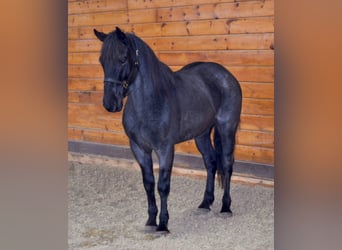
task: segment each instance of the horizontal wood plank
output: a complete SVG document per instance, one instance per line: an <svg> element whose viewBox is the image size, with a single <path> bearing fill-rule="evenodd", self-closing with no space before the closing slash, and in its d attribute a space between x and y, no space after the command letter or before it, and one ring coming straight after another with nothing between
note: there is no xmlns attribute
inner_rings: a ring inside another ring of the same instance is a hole
<svg viewBox="0 0 342 250"><path fill-rule="evenodd" d="M241 87L243 95L243 98L248 98L263 99L261 98L268 99L274 99L274 84L272 83L256 83L244 82L240 82Z"/></svg>
<svg viewBox="0 0 342 250"><path fill-rule="evenodd" d="M103 95L103 91L69 91L68 94L68 102L71 103L96 103L101 104L102 99Z"/></svg>
<svg viewBox="0 0 342 250"><path fill-rule="evenodd" d="M189 6L183 6L164 8L158 9L158 21L162 22L177 21L188 21L193 20L214 19L236 18L247 17L257 17L272 16L274 13L274 1L271 0L267 1L259 1L237 2L223 3L201 4L197 4Z"/></svg>
<svg viewBox="0 0 342 250"><path fill-rule="evenodd" d="M235 150L235 158L238 159L243 159L246 161L253 162L257 162L267 164L274 164L274 149L268 148L253 147L249 146L244 146L236 145Z"/></svg>
<svg viewBox="0 0 342 250"><path fill-rule="evenodd" d="M261 82L270 83L274 81L274 67L268 66L228 66L230 67L226 67L240 82L244 81L247 82ZM184 66L171 66L170 68L174 71L176 71L182 68Z"/></svg>
<svg viewBox="0 0 342 250"><path fill-rule="evenodd" d="M240 82L244 81L253 82L268 82L270 83L274 81L274 67L272 66L228 66L230 67L226 67Z"/></svg>
<svg viewBox="0 0 342 250"><path fill-rule="evenodd" d="M266 99L273 99L274 95L274 83L262 83L244 82L240 82L244 99L245 98ZM72 93L72 91L82 92L87 91L85 92L94 91L103 91L103 78L95 79L86 79L72 78L68 78L68 85L69 93Z"/></svg>
<svg viewBox="0 0 342 250"><path fill-rule="evenodd" d="M116 145L120 145L129 146L129 141L127 136L121 133L111 132L107 131L103 132L101 132L90 130L83 130L83 137L85 141L89 141L93 142L109 144Z"/></svg>
<svg viewBox="0 0 342 250"><path fill-rule="evenodd" d="M197 61L216 62L226 66L274 66L274 52L270 50L231 51L227 51L213 51L191 52L157 52L156 54L159 59L160 60L170 66L185 65ZM99 52L84 52L80 53L70 53L68 56L68 61L69 65L75 64L79 65L84 64L99 64ZM139 55L142 57L145 55L141 54Z"/></svg>
<svg viewBox="0 0 342 250"><path fill-rule="evenodd" d="M158 51L186 51L215 50L213 51L222 50L255 50L259 49L263 50L272 48L274 43L274 33L261 33L257 34L217 35L188 36L170 37L147 37L143 39L153 50Z"/></svg>
<svg viewBox="0 0 342 250"><path fill-rule="evenodd" d="M186 6L166 8L162 8L126 10L123 4L116 6L119 8L116 8L115 4L110 7L106 7L106 1L102 4L92 5L86 2L82 3L74 4L82 8L72 8L73 6L69 9L69 26L73 26L77 25L81 26L114 24L113 25L128 23L151 23L164 22L187 21L213 19L241 18L246 17L264 17L271 16L274 11L274 1L264 1L266 2L257 1L236 3L221 3ZM98 12L102 10L106 12Z"/></svg>
<svg viewBox="0 0 342 250"><path fill-rule="evenodd" d="M103 130L108 131L114 131L124 133L122 125L121 117L117 113L115 114L104 111L103 107L99 105L72 105L71 103L69 104L68 119L69 125L75 127L79 127ZM242 118L241 125L237 135L237 144L242 145L256 146L265 147L273 147L273 131L266 132L268 131L246 130L240 128L245 126Z"/></svg>
<svg viewBox="0 0 342 250"><path fill-rule="evenodd" d="M70 124L68 127L68 140L83 140L83 131L82 129L74 128L70 127Z"/></svg>
<svg viewBox="0 0 342 250"><path fill-rule="evenodd" d="M69 118L72 119L71 116L76 116L83 121L91 121L92 116L96 116L101 117L101 119L111 120L112 119L117 120L121 120L121 116L122 112L116 113L110 113L105 110L102 105L102 98L94 103L89 103L69 102L68 106L68 110ZM247 114L243 113L241 116L240 129L247 130L273 131L274 131L274 118L273 114ZM243 109L250 110L255 109L255 106L269 105L273 106L273 101L269 102L266 101L261 99L258 103L256 99L255 101L251 106L245 106L249 104L245 102L244 103ZM270 107L267 109L271 109L274 107ZM264 111L260 111L260 113L264 113Z"/></svg>
<svg viewBox="0 0 342 250"><path fill-rule="evenodd" d="M126 32L131 32L143 38L150 37L177 36L211 35L240 34L263 33L274 33L274 17L246 18L240 18L211 20L191 21L168 22L158 23L134 24L130 24L124 23L125 16L121 16L120 22L117 22L111 17L107 19L103 17L99 18L96 22L88 25L88 26L76 26L77 19L69 18L68 39L89 39L94 38L93 29L94 28L107 33L113 31L117 25ZM85 25L85 21L82 20L87 18L81 19L83 25ZM102 24L99 20L105 20Z"/></svg>
<svg viewBox="0 0 342 250"><path fill-rule="evenodd" d="M115 24L111 24L109 25L100 25L80 26L69 26L68 29L68 40L89 39L94 39L95 37L93 30L95 28L98 30L103 32L108 33L114 30L116 26ZM120 28L124 31L129 32L131 32L132 28L132 24L120 24Z"/></svg>
<svg viewBox="0 0 342 250"><path fill-rule="evenodd" d="M97 105L78 105L70 103L68 113L68 119L69 125L73 127L77 127L87 129L98 129L99 131L103 130L108 131L114 131L118 132L123 133L122 121L120 113L112 113L105 111L101 104Z"/></svg>
<svg viewBox="0 0 342 250"><path fill-rule="evenodd" d="M82 140L100 143L115 145L122 145L129 146L129 139L125 134L118 132L93 130L68 127L68 132L69 136L75 140ZM274 152L272 148L238 145L238 143L235 148L235 152L236 158L245 159L246 161L257 162L268 164L273 164ZM193 140L191 140L175 145L176 152L181 153L200 155Z"/></svg>
<svg viewBox="0 0 342 250"><path fill-rule="evenodd" d="M93 120L87 120L82 115L77 117L70 116L69 126L74 128L81 129L89 129L96 130L97 132L102 133L107 131L125 135L121 120L119 119L107 119L104 117L98 116L100 117L94 116ZM266 148L274 148L274 136L272 132L249 131L243 130L238 130L236 138L236 145L251 146Z"/></svg>
<svg viewBox="0 0 342 250"><path fill-rule="evenodd" d="M272 99L269 100L265 99L255 99L243 98L242 103L242 114L246 114L263 115L273 115L274 113L274 100Z"/></svg>
<svg viewBox="0 0 342 250"><path fill-rule="evenodd" d="M264 148L273 148L274 146L274 134L269 132L252 131L238 130L236 138L236 145L252 146Z"/></svg>
<svg viewBox="0 0 342 250"><path fill-rule="evenodd" d="M243 98L242 105L242 114L266 115L273 115L274 113L274 100L272 99L255 99ZM85 92L79 93L75 92L71 92L69 95L69 104L74 103L87 104L102 105L102 93L98 92L91 94L91 92Z"/></svg>
<svg viewBox="0 0 342 250"><path fill-rule="evenodd" d="M87 0L85 1L76 1L70 2L69 0L68 7L68 13L69 15L74 14L87 13L102 12L100 11L117 10L115 11L122 10L127 10L127 1L109 0Z"/></svg>
<svg viewBox="0 0 342 250"><path fill-rule="evenodd" d="M190 5L190 6L194 5L194 1L192 0L184 0L180 1L170 0L147 0L149 1L143 0L128 0L128 8L131 9L135 9L156 8L168 7L181 6L185 6ZM200 4L205 4L209 2L208 0L196 0L195 4L199 5ZM236 0L215 0L216 3L227 2L236 2ZM240 2L247 1L249 0L238 0Z"/></svg>
<svg viewBox="0 0 342 250"><path fill-rule="evenodd" d="M90 79L92 78L87 79L73 78L68 78L68 88L69 92L74 91L103 91L103 79L102 77L98 79Z"/></svg>
<svg viewBox="0 0 342 250"><path fill-rule="evenodd" d="M102 67L98 64L94 65L89 64L83 65L75 65L69 64L68 69L68 77L73 78L103 78L103 71Z"/></svg>
<svg viewBox="0 0 342 250"><path fill-rule="evenodd" d="M250 66L270 66L274 65L274 52L270 50L254 50L252 51L213 51L191 52L163 52L157 53L160 60L170 66L181 65L185 65L196 61L213 62L228 66L239 66L243 65Z"/></svg>
<svg viewBox="0 0 342 250"><path fill-rule="evenodd" d="M106 119L116 119L121 120L121 113L110 113L106 112L102 106L101 100L100 100L92 104L87 104L75 102L70 102L68 105L68 112L70 117L75 116L80 119L89 120L95 114L102 117ZM241 114L240 129L249 130L270 131L274 131L274 118L273 114L271 115ZM72 119L74 118L69 118Z"/></svg>
<svg viewBox="0 0 342 250"><path fill-rule="evenodd" d="M81 126L83 121L87 121L91 122L92 116L98 116L104 119L109 120L107 119L121 120L121 113L107 113L102 106L102 101L100 100L92 104L86 104L69 102L68 107L69 121L73 120L73 116L77 117L77 119L80 119L81 123L75 124L73 125L77 126ZM258 114L260 115L252 114L245 114L241 114L240 129L249 130L270 131L274 131L274 118L273 114L271 115L266 115ZM254 107L249 107L250 110Z"/></svg>
<svg viewBox="0 0 342 250"><path fill-rule="evenodd" d="M236 145L235 148L235 158L238 159L243 159L247 161L256 162L267 164L274 164L274 149L270 148L265 148L248 146ZM184 142L176 145L175 149L177 150L175 151L182 153L199 155L198 151L195 144L193 140L189 140L191 141Z"/></svg>
<svg viewBox="0 0 342 250"><path fill-rule="evenodd" d="M155 52L162 51L204 51L235 50L267 50L273 48L274 40L274 33L267 33L265 34L249 34L227 35L217 35L177 37L156 37L142 38ZM94 34L92 39L68 40L68 53L77 52L100 52L102 44L99 40L95 39Z"/></svg>
<svg viewBox="0 0 342 250"><path fill-rule="evenodd" d="M136 33L139 37L139 34L144 34L145 37L160 36L178 36L201 35L235 34L252 33L257 33L274 32L274 20L272 16L267 18L258 18L226 19L195 21L171 22L156 23L140 24L136 24L132 25L130 30L127 31Z"/></svg>
<svg viewBox="0 0 342 250"><path fill-rule="evenodd" d="M263 131L274 131L274 116L272 115L254 115L256 114L250 115L246 114L242 114L240 118L240 123L239 125L240 129L250 130Z"/></svg>
<svg viewBox="0 0 342 250"><path fill-rule="evenodd" d="M68 18L68 26L72 27L75 26L89 26L114 24L116 25L120 24L124 24L128 22L128 16L127 11L114 11L112 12L97 13L93 13L78 15L69 15Z"/></svg>
<svg viewBox="0 0 342 250"><path fill-rule="evenodd" d="M92 116L96 115L97 116L106 117L109 119L121 119L122 115L122 111L113 113L107 111L103 108L102 103L102 102L99 103L88 103L84 104L80 103L68 103L68 116L75 116L73 115L79 116L83 116L85 120L86 119L92 119Z"/></svg>
<svg viewBox="0 0 342 250"><path fill-rule="evenodd" d="M231 66L226 68L240 81L251 82L261 82L270 83L274 81L274 67L248 66ZM68 77L73 78L103 78L103 71L101 66L97 64L92 65L91 64L87 65L69 65L68 70ZM172 66L171 69L174 70L178 70L183 66Z"/></svg>
<svg viewBox="0 0 342 250"><path fill-rule="evenodd" d="M155 23L159 22L158 19L158 9L140 9L138 10L128 10L128 23L134 24L145 23Z"/></svg>

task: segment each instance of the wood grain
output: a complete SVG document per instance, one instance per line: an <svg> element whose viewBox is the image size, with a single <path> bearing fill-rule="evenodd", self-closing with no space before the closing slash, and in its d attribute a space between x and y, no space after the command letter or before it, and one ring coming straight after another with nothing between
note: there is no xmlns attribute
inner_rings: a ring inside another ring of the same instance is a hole
<svg viewBox="0 0 342 250"><path fill-rule="evenodd" d="M75 18L69 17L69 28L68 37L69 39L94 38L93 28L97 28L97 29L107 33L113 31L116 25L127 32L132 32L143 38L148 37L175 36L213 35L236 34L274 33L274 17L241 18L205 20L195 21L185 21L171 22L153 23L131 24L125 23L126 16L119 12L120 20L109 18L110 13L103 17L97 17L95 22L86 26L86 22L91 22L91 17ZM104 23L100 23L102 19Z"/></svg>
<svg viewBox="0 0 342 250"><path fill-rule="evenodd" d="M112 10L120 11L121 10L127 10L127 1L113 0L104 0L100 1L96 0L78 1L77 0L73 1L69 0L68 7L68 12L69 16L73 14L90 13Z"/></svg>
<svg viewBox="0 0 342 250"><path fill-rule="evenodd" d="M222 51L182 52L157 52L156 54L159 59L163 62L170 66L185 65L195 61L216 62L226 66L273 66L274 52L270 50L252 50L244 51L246 50L233 51L227 50L229 51ZM70 65L75 64L99 64L99 52L82 52L78 53L70 53L68 56L68 62ZM141 54L139 55L143 57L145 55Z"/></svg>
<svg viewBox="0 0 342 250"><path fill-rule="evenodd" d="M143 37L143 39L155 52L162 51L210 51L233 50L268 50L272 48L274 43L274 33L260 33L258 34L227 34L223 35L191 36L183 36ZM92 32L89 39L74 39L68 41L68 53L77 52L95 52L99 53L102 43L96 39Z"/></svg>

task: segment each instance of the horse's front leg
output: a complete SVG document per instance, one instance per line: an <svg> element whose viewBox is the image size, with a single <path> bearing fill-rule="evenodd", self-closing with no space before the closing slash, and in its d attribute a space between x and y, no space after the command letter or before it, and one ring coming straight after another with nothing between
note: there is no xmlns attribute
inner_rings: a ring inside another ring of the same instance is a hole
<svg viewBox="0 0 342 250"><path fill-rule="evenodd" d="M168 232L168 226L167 228L169 217L167 206L167 201L170 190L170 185L172 168L174 155L174 147L172 144L171 146L167 146L161 149L156 152L159 158L159 164L160 168L159 170L158 191L160 196L161 202L161 209L159 217L159 225L156 231L164 231Z"/></svg>
<svg viewBox="0 0 342 250"><path fill-rule="evenodd" d="M156 204L154 188L155 188L155 181L153 171L153 164L151 154L153 152L144 150L137 145L137 144L132 141L130 141L132 151L141 168L143 180L144 187L147 195L148 205L148 215L149 215L148 219L146 223L146 226L157 226L156 219L156 218L158 211Z"/></svg>

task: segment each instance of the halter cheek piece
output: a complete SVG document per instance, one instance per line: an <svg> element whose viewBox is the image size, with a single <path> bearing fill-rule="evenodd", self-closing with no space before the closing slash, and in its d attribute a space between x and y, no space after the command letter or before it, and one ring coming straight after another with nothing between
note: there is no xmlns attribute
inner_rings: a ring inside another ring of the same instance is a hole
<svg viewBox="0 0 342 250"><path fill-rule="evenodd" d="M104 79L104 83L111 83L115 84L122 85L126 93L130 83L132 83L135 79L138 73L139 62L138 61L139 51L137 48L135 51L135 59L133 67L128 76L126 80L119 81L108 77Z"/></svg>

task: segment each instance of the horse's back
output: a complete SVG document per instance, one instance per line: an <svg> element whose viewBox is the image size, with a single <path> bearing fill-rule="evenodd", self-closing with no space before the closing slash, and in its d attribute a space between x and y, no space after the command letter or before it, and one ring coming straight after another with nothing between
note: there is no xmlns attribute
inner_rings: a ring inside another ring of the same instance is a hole
<svg viewBox="0 0 342 250"><path fill-rule="evenodd" d="M190 82L195 85L199 82L203 82L207 87L207 88L210 93L217 110L217 116L224 116L222 117L232 116L237 119L240 115L241 111L242 99L242 93L240 85L237 79L226 68L219 64L212 62L195 62L185 66L175 74L182 76L184 75L191 76L193 80Z"/></svg>
<svg viewBox="0 0 342 250"><path fill-rule="evenodd" d="M185 75L192 77L194 85L199 81L203 81L209 88L218 90L219 94L222 95L222 99L235 99L237 100L242 98L241 88L239 83L237 79L233 75L233 74L220 64L212 62L194 62L183 67L183 68L176 72L176 74L182 77Z"/></svg>

